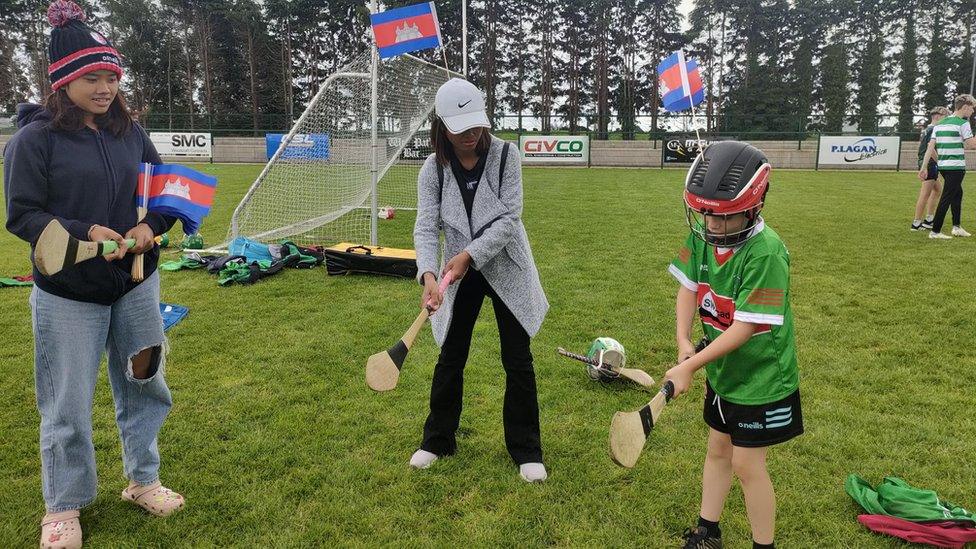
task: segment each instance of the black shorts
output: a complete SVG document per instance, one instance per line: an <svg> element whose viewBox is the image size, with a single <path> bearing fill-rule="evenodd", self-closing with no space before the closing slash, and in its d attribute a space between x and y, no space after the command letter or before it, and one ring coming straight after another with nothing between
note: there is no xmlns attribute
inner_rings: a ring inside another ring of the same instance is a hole
<svg viewBox="0 0 976 549"><path fill-rule="evenodd" d="M759 405L744 405L731 403L717 395L706 380L706 395L704 405L704 421L712 428L720 432L730 435L733 446L746 447L763 447L785 442L803 433L803 424L799 390L780 400L771 403Z"/></svg>
<svg viewBox="0 0 976 549"><path fill-rule="evenodd" d="M938 176L938 165L936 161L930 160L928 164L927 170L926 181L933 180L937 180Z"/></svg>

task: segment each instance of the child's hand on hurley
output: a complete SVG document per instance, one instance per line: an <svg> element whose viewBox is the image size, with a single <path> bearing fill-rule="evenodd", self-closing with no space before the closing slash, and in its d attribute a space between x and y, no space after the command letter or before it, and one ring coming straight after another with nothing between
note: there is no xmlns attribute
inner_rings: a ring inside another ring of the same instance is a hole
<svg viewBox="0 0 976 549"><path fill-rule="evenodd" d="M683 366L684 361L668 370L665 375L665 381L672 381L674 388L674 392L673 399L689 390L692 382L693 372Z"/></svg>

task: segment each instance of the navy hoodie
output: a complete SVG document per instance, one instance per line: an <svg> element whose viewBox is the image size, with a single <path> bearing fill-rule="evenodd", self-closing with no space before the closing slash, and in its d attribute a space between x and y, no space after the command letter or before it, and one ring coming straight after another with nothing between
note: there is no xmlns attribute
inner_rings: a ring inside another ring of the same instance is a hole
<svg viewBox="0 0 976 549"><path fill-rule="evenodd" d="M124 136L116 137L110 133L87 128L77 131L59 131L50 127L51 114L40 105L20 104L17 113L18 130L4 150L4 187L7 209L6 229L31 244L31 258L33 262L33 248L42 231L52 219L58 219L75 238L86 240L89 229L95 224L107 227L123 235L137 224L135 196L141 162L161 164L161 159L143 128L137 124ZM35 284L46 292L72 300L110 305L136 286L130 274L134 254L127 254L123 259L110 262L97 258L69 267L50 277L45 277L34 266L33 273ZM150 212L144 220L156 235L169 231L175 218ZM147 277L155 271L160 251L156 246L145 254L144 272Z"/></svg>

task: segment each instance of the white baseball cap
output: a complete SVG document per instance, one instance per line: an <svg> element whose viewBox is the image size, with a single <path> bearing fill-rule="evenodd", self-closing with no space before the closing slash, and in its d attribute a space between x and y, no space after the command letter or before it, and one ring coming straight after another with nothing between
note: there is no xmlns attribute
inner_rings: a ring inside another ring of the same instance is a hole
<svg viewBox="0 0 976 549"><path fill-rule="evenodd" d="M486 114L486 108L484 98L480 90L470 82L459 78L453 78L441 86L437 92L435 100L435 112L452 134L459 134L471 128L480 127L490 128L490 124Z"/></svg>

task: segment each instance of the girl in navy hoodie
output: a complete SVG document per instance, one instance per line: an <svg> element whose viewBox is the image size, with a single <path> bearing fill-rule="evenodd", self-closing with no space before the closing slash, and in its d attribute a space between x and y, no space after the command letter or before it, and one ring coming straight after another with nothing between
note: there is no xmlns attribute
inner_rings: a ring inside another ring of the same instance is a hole
<svg viewBox="0 0 976 549"><path fill-rule="evenodd" d="M132 119L118 90L122 71L119 55L105 37L85 25L83 11L70 0L56 0L47 11L53 28L49 50L52 91L42 106L22 104L18 110L18 130L6 147L4 177L8 230L33 246L47 224L56 219L75 237L84 240L115 240L120 249L103 259L93 259L46 278L34 267L35 286L30 297L34 337L36 398L41 419L40 436L42 487L47 513L42 520L41 547L81 547L79 511L96 497L96 471L92 432L93 395L103 349L107 351L109 375L123 451L123 470L129 482L121 497L160 517L182 508L184 498L160 485L157 435L173 402L164 378L165 344L159 307L158 251L152 239L171 228L175 219L151 212L139 223L134 202L140 162L162 163L144 130ZM136 284L129 275L134 253L145 253L145 281ZM135 238L135 246L127 249L124 239Z"/></svg>

